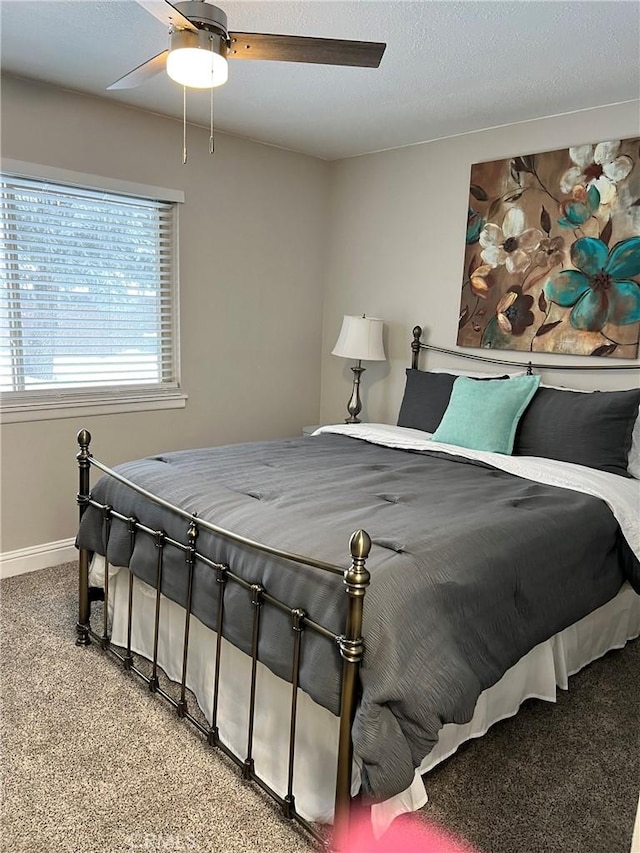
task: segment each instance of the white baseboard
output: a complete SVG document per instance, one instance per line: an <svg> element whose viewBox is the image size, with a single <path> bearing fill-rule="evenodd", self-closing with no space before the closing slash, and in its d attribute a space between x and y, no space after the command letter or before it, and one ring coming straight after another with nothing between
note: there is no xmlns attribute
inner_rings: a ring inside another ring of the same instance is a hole
<svg viewBox="0 0 640 853"><path fill-rule="evenodd" d="M0 553L0 578L6 578L51 567L77 559L78 552L74 544L74 539L72 538L16 550L10 552Z"/></svg>

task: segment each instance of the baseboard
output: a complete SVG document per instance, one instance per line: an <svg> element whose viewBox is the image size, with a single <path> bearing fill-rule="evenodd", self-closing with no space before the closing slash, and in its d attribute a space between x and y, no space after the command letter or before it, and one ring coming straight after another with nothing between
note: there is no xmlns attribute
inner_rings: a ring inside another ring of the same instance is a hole
<svg viewBox="0 0 640 853"><path fill-rule="evenodd" d="M78 552L74 544L74 538L62 540L43 544L0 554L0 578L6 578L51 567L77 559Z"/></svg>

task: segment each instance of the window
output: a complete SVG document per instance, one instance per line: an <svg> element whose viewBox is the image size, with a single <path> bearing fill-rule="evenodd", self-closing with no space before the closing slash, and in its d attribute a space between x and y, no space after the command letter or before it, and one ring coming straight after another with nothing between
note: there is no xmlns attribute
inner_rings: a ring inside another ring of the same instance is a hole
<svg viewBox="0 0 640 853"><path fill-rule="evenodd" d="M185 399L179 393L176 279L176 204L172 201L163 201L1 173L0 178L1 210L0 268L3 274L0 295L0 383L3 411L35 410L123 401L139 404L164 398Z"/></svg>

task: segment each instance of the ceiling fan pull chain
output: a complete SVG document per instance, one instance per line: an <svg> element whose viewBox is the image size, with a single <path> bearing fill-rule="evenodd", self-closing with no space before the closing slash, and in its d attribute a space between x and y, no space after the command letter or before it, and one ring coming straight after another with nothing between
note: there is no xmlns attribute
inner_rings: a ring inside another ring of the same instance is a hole
<svg viewBox="0 0 640 853"><path fill-rule="evenodd" d="M187 163L187 117L186 113L187 101L187 87L183 87L183 165Z"/></svg>
<svg viewBox="0 0 640 853"><path fill-rule="evenodd" d="M215 150L214 137L214 89L213 86L210 90L210 128L209 149L209 153L213 155Z"/></svg>
<svg viewBox="0 0 640 853"><path fill-rule="evenodd" d="M212 61L211 68L210 106L210 126L209 149L209 154L211 155L215 152L214 135L214 64ZM210 46L212 53L215 53L214 47L215 48L213 36L211 33L209 37L210 41Z"/></svg>

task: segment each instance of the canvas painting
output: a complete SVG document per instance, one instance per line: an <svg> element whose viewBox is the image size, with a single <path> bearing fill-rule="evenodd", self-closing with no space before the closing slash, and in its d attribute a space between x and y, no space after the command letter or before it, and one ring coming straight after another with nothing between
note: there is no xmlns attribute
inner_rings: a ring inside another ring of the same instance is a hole
<svg viewBox="0 0 640 853"><path fill-rule="evenodd" d="M637 358L640 332L640 138L596 142L559 150L472 165L471 172L464 269L457 342L459 346L628 358Z"/></svg>

